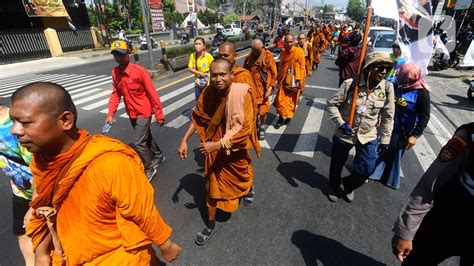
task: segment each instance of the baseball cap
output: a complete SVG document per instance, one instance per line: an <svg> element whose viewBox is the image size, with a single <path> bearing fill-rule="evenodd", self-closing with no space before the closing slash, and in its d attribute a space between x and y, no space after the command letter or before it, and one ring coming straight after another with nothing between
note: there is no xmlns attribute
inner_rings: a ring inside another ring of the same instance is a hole
<svg viewBox="0 0 474 266"><path fill-rule="evenodd" d="M122 40L116 40L118 41L114 41L111 45L111 53L118 52L122 54L127 54L128 52L128 46L126 42Z"/></svg>

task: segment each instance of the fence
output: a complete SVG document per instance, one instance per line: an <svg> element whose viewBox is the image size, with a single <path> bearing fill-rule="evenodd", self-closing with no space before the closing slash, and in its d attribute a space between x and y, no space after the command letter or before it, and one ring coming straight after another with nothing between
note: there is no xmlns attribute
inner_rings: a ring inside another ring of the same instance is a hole
<svg viewBox="0 0 474 266"><path fill-rule="evenodd" d="M19 61L41 58L52 57L46 41L42 28L26 28L24 29L8 29L0 30L0 64L4 64Z"/></svg>
<svg viewBox="0 0 474 266"><path fill-rule="evenodd" d="M94 47L93 41L90 28L77 28L75 32L70 29L63 29L57 30L58 37L62 48L62 52L68 52L86 49L90 49Z"/></svg>

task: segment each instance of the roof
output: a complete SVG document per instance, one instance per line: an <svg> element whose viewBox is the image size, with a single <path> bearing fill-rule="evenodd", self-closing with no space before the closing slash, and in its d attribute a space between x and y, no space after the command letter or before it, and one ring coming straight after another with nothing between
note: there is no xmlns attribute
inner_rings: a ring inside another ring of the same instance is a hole
<svg viewBox="0 0 474 266"><path fill-rule="evenodd" d="M247 21L252 20L260 20L260 18L259 17L255 15L253 15L241 16L243 15L239 16L239 20L243 20Z"/></svg>

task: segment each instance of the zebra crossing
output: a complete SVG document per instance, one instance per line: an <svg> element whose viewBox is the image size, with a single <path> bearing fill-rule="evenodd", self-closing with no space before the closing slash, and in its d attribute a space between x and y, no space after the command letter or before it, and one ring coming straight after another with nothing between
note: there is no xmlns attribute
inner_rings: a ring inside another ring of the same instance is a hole
<svg viewBox="0 0 474 266"><path fill-rule="evenodd" d="M111 76L101 75L50 74L32 74L0 80L0 98L9 98L15 90L22 86L35 81L48 81L60 84L70 93L77 107L83 110L106 114L108 110L108 101L111 91ZM335 127L325 113L326 98L306 98L308 103L302 106L298 105L295 113L303 113L304 120L300 123L296 141L291 149L287 151L299 156L313 158L317 150L319 134L322 127ZM424 135L419 138L414 148L414 152L422 169L426 170L436 157L440 148L445 144L452 134L455 128L449 128L438 118L442 115L433 110L430 121ZM190 83L171 91L160 92L160 97L164 107L163 110L167 117L166 127L173 129L179 129L188 124L190 120L190 113L194 103L194 85ZM293 125L285 126L276 129L272 126L276 121L276 116L271 121L267 121L266 139L260 142L262 148L274 150L284 139L284 137ZM117 117L128 119L123 102L118 105ZM308 84L307 88L330 90L337 90L334 88L322 87Z"/></svg>

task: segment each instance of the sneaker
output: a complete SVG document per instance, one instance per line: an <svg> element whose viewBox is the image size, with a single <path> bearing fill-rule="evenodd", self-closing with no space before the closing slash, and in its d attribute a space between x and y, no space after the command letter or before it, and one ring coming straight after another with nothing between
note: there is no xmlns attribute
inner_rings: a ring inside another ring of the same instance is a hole
<svg viewBox="0 0 474 266"><path fill-rule="evenodd" d="M215 233L216 229L217 228L211 229L206 226L203 230L202 232L198 232L197 235L195 242L198 245L204 245L212 236Z"/></svg>
<svg viewBox="0 0 474 266"><path fill-rule="evenodd" d="M265 140L265 130L261 128L260 130L259 128L258 135L258 139L261 140Z"/></svg>
<svg viewBox="0 0 474 266"><path fill-rule="evenodd" d="M248 194L244 196L243 201L244 206L248 206L252 205L252 204L254 200L254 187L253 184Z"/></svg>
<svg viewBox="0 0 474 266"><path fill-rule="evenodd" d="M336 202L338 199L338 198L337 194L335 190L331 188L329 188L327 194L328 199L332 202Z"/></svg>
<svg viewBox="0 0 474 266"><path fill-rule="evenodd" d="M159 167L165 160L165 156L161 156L160 158L154 158L151 163L151 167L155 168L155 169Z"/></svg>
<svg viewBox="0 0 474 266"><path fill-rule="evenodd" d="M146 173L145 173L147 178L150 183L151 181L155 176L157 172L157 169L153 167L150 167L147 171L146 169Z"/></svg>
<svg viewBox="0 0 474 266"><path fill-rule="evenodd" d="M274 126L275 129L279 129L284 122L284 118L280 116L277 122Z"/></svg>
<svg viewBox="0 0 474 266"><path fill-rule="evenodd" d="M353 190L349 192L345 192L345 196L344 199L348 202L350 203L351 202L354 200L355 194Z"/></svg>

